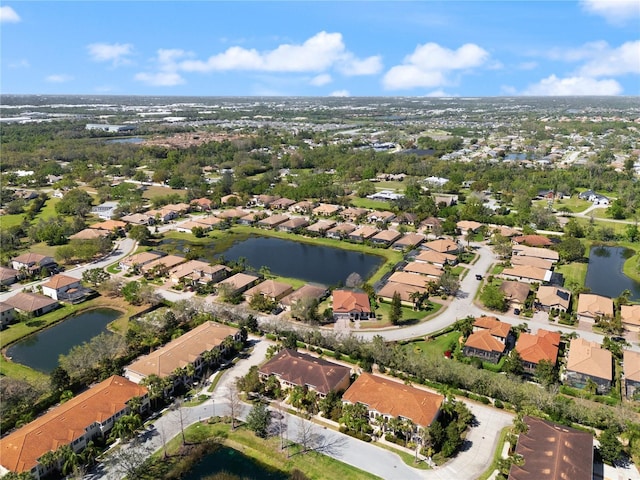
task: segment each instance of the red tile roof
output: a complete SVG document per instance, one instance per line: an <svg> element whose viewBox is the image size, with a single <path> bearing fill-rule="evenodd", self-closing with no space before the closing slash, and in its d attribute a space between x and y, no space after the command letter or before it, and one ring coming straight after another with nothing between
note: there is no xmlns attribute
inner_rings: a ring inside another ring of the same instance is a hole
<svg viewBox="0 0 640 480"><path fill-rule="evenodd" d="M348 290L334 290L332 295L333 301L333 311L336 313L347 313L356 311L359 312L371 312L371 308L368 295L363 292L356 292Z"/></svg>
<svg viewBox="0 0 640 480"><path fill-rule="evenodd" d="M374 410L380 413L394 417L401 417L409 419L414 423L422 427L427 427L434 421L444 400L443 396L385 378L367 373L362 373L343 395L343 400L354 404L359 403L367 405L370 410Z"/></svg>
<svg viewBox="0 0 640 480"><path fill-rule="evenodd" d="M557 360L560 338L560 333L539 329L536 335L525 333L521 333L515 347L521 358L524 361L536 364L543 360L549 360L554 366Z"/></svg>

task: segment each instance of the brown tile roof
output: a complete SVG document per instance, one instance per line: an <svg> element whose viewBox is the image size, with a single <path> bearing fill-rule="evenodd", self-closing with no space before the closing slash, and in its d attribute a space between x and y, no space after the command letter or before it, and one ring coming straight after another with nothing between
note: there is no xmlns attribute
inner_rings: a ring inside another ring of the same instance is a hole
<svg viewBox="0 0 640 480"><path fill-rule="evenodd" d="M640 326L640 305L621 305L621 319L623 323L636 326Z"/></svg>
<svg viewBox="0 0 640 480"><path fill-rule="evenodd" d="M604 316L613 317L614 311L613 300L610 298L595 294L581 293L578 298L577 314L595 317L598 316Z"/></svg>
<svg viewBox="0 0 640 480"><path fill-rule="evenodd" d="M323 297L327 294L327 289L323 287L306 284L301 287L290 294L281 299L281 304L289 306L298 301L305 298L321 299Z"/></svg>
<svg viewBox="0 0 640 480"><path fill-rule="evenodd" d="M301 217L293 217L284 222L280 223L277 228L284 228L293 229L305 227L310 224L305 218Z"/></svg>
<svg viewBox="0 0 640 480"><path fill-rule="evenodd" d="M452 240L448 239L442 239L438 240L433 240L422 245L427 248L428 248L437 252L444 253L458 251L459 247L457 243Z"/></svg>
<svg viewBox="0 0 640 480"><path fill-rule="evenodd" d="M133 267L135 265L143 265L159 258L161 258L161 254L150 252L140 252L124 259L120 262L121 264Z"/></svg>
<svg viewBox="0 0 640 480"><path fill-rule="evenodd" d="M347 235L354 231L357 227L354 225L347 223L341 223L332 228L327 231L328 234L330 232L335 233L339 233L343 235Z"/></svg>
<svg viewBox="0 0 640 480"><path fill-rule="evenodd" d="M553 245L553 243L548 237L541 235L533 234L528 235L522 235L514 237L513 241L519 244L524 244L528 246L535 247L547 247Z"/></svg>
<svg viewBox="0 0 640 480"><path fill-rule="evenodd" d="M441 253L433 250L422 250L415 258L416 261L431 263L436 263L444 265L447 262L451 262L455 261L457 257L454 255L445 253Z"/></svg>
<svg viewBox="0 0 640 480"><path fill-rule="evenodd" d="M319 205L313 209L313 213L319 215L332 215L340 211L341 207L339 205L327 204L321 204Z"/></svg>
<svg viewBox="0 0 640 480"><path fill-rule="evenodd" d="M372 237L373 242L378 240L391 243L402 237L402 234L394 230L383 230L378 233Z"/></svg>
<svg viewBox="0 0 640 480"><path fill-rule="evenodd" d="M422 275L414 273L400 271L396 271L388 278L388 282L394 282L407 285L418 287L425 287L429 281L434 280Z"/></svg>
<svg viewBox="0 0 640 480"><path fill-rule="evenodd" d="M49 297L35 293L25 292L20 292L5 300L5 303L12 306L16 309L25 312L34 312L38 310L58 303L57 301Z"/></svg>
<svg viewBox="0 0 640 480"><path fill-rule="evenodd" d="M481 330L472 333L467 339L465 343L465 347L468 347L489 352L496 352L503 353L506 348L505 344L500 341L496 338L487 330Z"/></svg>
<svg viewBox="0 0 640 480"><path fill-rule="evenodd" d="M358 312L371 312L371 308L368 295L363 292L358 292L347 290L341 290L335 289L332 294L333 311L336 313L345 313L357 311Z"/></svg>
<svg viewBox="0 0 640 480"><path fill-rule="evenodd" d="M18 276L19 275L19 271L12 268L0 266L0 281L1 281L13 278Z"/></svg>
<svg viewBox="0 0 640 480"><path fill-rule="evenodd" d="M230 209L228 210L224 210L220 212L217 216L219 218L225 219L230 218L240 218L246 215L248 212L241 209Z"/></svg>
<svg viewBox="0 0 640 480"><path fill-rule="evenodd" d="M250 297L255 294L260 294L268 297L277 299L292 292L293 290L292 286L282 282L278 282L272 279L268 279L256 285L245 292L246 297Z"/></svg>
<svg viewBox="0 0 640 480"><path fill-rule="evenodd" d="M100 229L104 230L111 231L118 229L125 228L127 223L122 221L116 220L107 220L105 221L90 225L90 229Z"/></svg>
<svg viewBox="0 0 640 480"><path fill-rule="evenodd" d="M100 238L108 237L110 234L110 232L106 230L90 228L85 229L81 230L76 233L69 236L69 240L92 240Z"/></svg>
<svg viewBox="0 0 640 480"><path fill-rule="evenodd" d="M517 255L521 255L542 258L554 261L559 261L559 256L558 252L546 248L532 247L521 245L513 245L512 251Z"/></svg>
<svg viewBox="0 0 640 480"><path fill-rule="evenodd" d="M55 407L36 419L0 440L0 462L6 468L17 473L28 471L36 465L39 458L48 451L54 451L60 446L69 444L84 434L86 428L95 422L104 422L120 411L126 408L126 402L137 396L145 396L147 389L119 376L112 376L68 401Z"/></svg>
<svg viewBox="0 0 640 480"><path fill-rule="evenodd" d="M552 269L554 264L551 260L547 260L542 258L525 256L523 255L515 255L511 257L510 263L514 266L519 265L526 265L543 269L548 270Z"/></svg>
<svg viewBox="0 0 640 480"><path fill-rule="evenodd" d="M364 225L349 234L350 237L359 237L364 239L368 239L376 235L379 231L378 229L372 226Z"/></svg>
<svg viewBox="0 0 640 480"><path fill-rule="evenodd" d="M569 351L567 360L566 369L572 371L611 381L612 379L612 356L610 352L594 342L590 342L581 338L577 338L570 341Z"/></svg>
<svg viewBox="0 0 640 480"><path fill-rule="evenodd" d="M515 347L521 358L524 361L536 364L543 360L547 360L555 365L557 358L560 341L560 334L557 332L551 332L543 329L539 329L536 335L522 332L518 339Z"/></svg>
<svg viewBox="0 0 640 480"><path fill-rule="evenodd" d="M276 226L289 220L289 216L282 214L275 214L277 215L272 215L263 219L259 221L258 220L258 224L268 226Z"/></svg>
<svg viewBox="0 0 640 480"><path fill-rule="evenodd" d="M524 461L523 466L512 465L509 474L509 480L568 480L591 479L593 475L593 438L591 434L544 420L527 416L523 420L528 426L528 431L519 435L515 454L523 455Z"/></svg>
<svg viewBox="0 0 640 480"><path fill-rule="evenodd" d="M505 276L509 276L534 280L539 281L544 281L550 279L551 271L527 265L516 265L511 268L504 268L501 274Z"/></svg>
<svg viewBox="0 0 640 480"><path fill-rule="evenodd" d="M492 335L499 337L506 338L509 333L511 326L509 323L499 321L496 317L483 316L475 319L473 327L489 331Z"/></svg>
<svg viewBox="0 0 640 480"><path fill-rule="evenodd" d="M335 227L336 223L335 221L329 220L319 220L319 221L307 227L307 230L313 232L324 232L330 229L331 228Z"/></svg>
<svg viewBox="0 0 640 480"><path fill-rule="evenodd" d="M539 286L536 296L536 300L542 305L546 307L556 308L558 306L562 306L565 310L569 308L569 304L571 299L571 292L565 289L553 286Z"/></svg>
<svg viewBox="0 0 640 480"><path fill-rule="evenodd" d="M444 272L443 269L435 265L429 263L419 262L409 262L404 268L403 266L403 271L412 273L416 273L427 276L437 277L437 278L441 277Z"/></svg>
<svg viewBox="0 0 640 480"><path fill-rule="evenodd" d="M229 285L236 290L244 288L259 279L258 276L242 273L238 273L234 275L219 282L217 286L224 285Z"/></svg>
<svg viewBox="0 0 640 480"><path fill-rule="evenodd" d="M264 375L274 375L287 382L299 386L307 385L323 395L347 386L351 372L350 368L327 361L323 359L289 349L283 349L263 365L258 371Z"/></svg>
<svg viewBox="0 0 640 480"><path fill-rule="evenodd" d="M401 417L409 419L415 424L427 428L435 419L444 400L443 396L385 378L367 373L362 373L343 395L343 400L354 404L359 403L365 404L371 410L394 417Z"/></svg>
<svg viewBox="0 0 640 480"><path fill-rule="evenodd" d="M512 300L520 303L524 303L527 298L530 291L530 285L526 283L515 281L510 281L506 280L500 285L499 289L505 296L508 300Z"/></svg>
<svg viewBox="0 0 640 480"><path fill-rule="evenodd" d="M226 337L233 336L239 331L235 328L207 321L164 346L140 358L129 365L125 370L136 373L144 377L154 374L162 378L170 376L177 368L181 368L196 361L197 358L205 352L219 346Z"/></svg>
<svg viewBox="0 0 640 480"><path fill-rule="evenodd" d="M220 218L213 216L201 217L203 216L194 216L192 221L201 226L215 226L221 224L224 220Z"/></svg>
<svg viewBox="0 0 640 480"><path fill-rule="evenodd" d="M41 254L30 252L28 252L12 258L12 261L21 263L25 264L29 264L38 263L50 257Z"/></svg>
<svg viewBox="0 0 640 480"><path fill-rule="evenodd" d="M623 353L624 375L625 379L640 382L640 352L633 351L629 350L624 350Z"/></svg>
<svg viewBox="0 0 640 480"><path fill-rule="evenodd" d="M42 284L42 287L46 287L56 289L70 285L81 282L80 280L66 275L61 274L57 274L52 277L45 283Z"/></svg>
<svg viewBox="0 0 640 480"><path fill-rule="evenodd" d="M426 292L426 288L422 287L403 284L389 281L385 283L385 285L376 293L380 297L387 298L391 299L396 292L400 295L401 301L408 302L412 302L411 295L415 291L422 293Z"/></svg>
<svg viewBox="0 0 640 480"><path fill-rule="evenodd" d="M170 269L186 261L186 258L184 257L173 255L167 255L162 257L145 264L141 268L143 272L149 272L154 268L158 266L164 266L169 269Z"/></svg>
<svg viewBox="0 0 640 480"><path fill-rule="evenodd" d="M417 246L424 242L426 238L423 234L415 233L410 232L405 234L405 235L394 243L394 246Z"/></svg>
<svg viewBox="0 0 640 480"><path fill-rule="evenodd" d="M472 230L474 231L480 228L483 224L479 222L462 220L463 221L458 221L456 225L458 229L467 230Z"/></svg>

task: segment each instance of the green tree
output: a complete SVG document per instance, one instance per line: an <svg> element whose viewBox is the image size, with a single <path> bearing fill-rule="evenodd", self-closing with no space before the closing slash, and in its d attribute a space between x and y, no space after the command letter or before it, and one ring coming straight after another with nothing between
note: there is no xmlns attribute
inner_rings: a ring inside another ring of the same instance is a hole
<svg viewBox="0 0 640 480"><path fill-rule="evenodd" d="M558 374L556 366L549 360L543 359L536 366L535 372L535 376L539 383L540 383L546 387L548 387L558 382Z"/></svg>
<svg viewBox="0 0 640 480"><path fill-rule="evenodd" d="M394 292L392 299L390 312L389 315L389 319L392 325L398 325L402 318L402 311L401 298L399 292Z"/></svg>
<svg viewBox="0 0 640 480"><path fill-rule="evenodd" d="M517 350L513 349L506 357L503 366L503 371L509 374L517 376L522 375L524 371L522 360Z"/></svg>
<svg viewBox="0 0 640 480"><path fill-rule="evenodd" d="M265 404L261 402L254 404L249 413L246 420L246 426L256 434L259 438L266 438L269 426L271 422L271 413Z"/></svg>
<svg viewBox="0 0 640 480"><path fill-rule="evenodd" d="M63 197L55 206L56 212L63 215L72 216L85 217L90 213L92 206L92 198L86 191L76 188L78 189L73 189L67 192Z"/></svg>
<svg viewBox="0 0 640 480"><path fill-rule="evenodd" d="M605 463L611 464L623 458L623 448L618 436L618 432L612 428L607 428L602 432L598 438L600 444L599 451Z"/></svg>
<svg viewBox="0 0 640 480"><path fill-rule="evenodd" d="M504 313L508 308L508 303L504 293L500 290L498 286L491 284L487 284L484 288L480 297L481 300L486 307L490 309L499 311Z"/></svg>
<svg viewBox="0 0 640 480"><path fill-rule="evenodd" d="M586 250L585 246L577 237L565 237L553 248L558 252L560 259L561 259L567 262L572 262L580 259L584 257Z"/></svg>
<svg viewBox="0 0 640 480"><path fill-rule="evenodd" d="M65 369L60 366L58 366L51 372L50 377L50 381L51 387L54 391L61 392L67 388L71 383L71 379L68 373Z"/></svg>
<svg viewBox="0 0 640 480"><path fill-rule="evenodd" d="M98 286L99 285L110 278L110 274L104 270L100 268L95 268L84 271L82 275L82 280L85 282L90 284L94 286Z"/></svg>
<svg viewBox="0 0 640 480"><path fill-rule="evenodd" d="M151 233L147 227L143 225L135 225L130 228L128 233L129 237L136 241L141 245L146 245L151 237Z"/></svg>

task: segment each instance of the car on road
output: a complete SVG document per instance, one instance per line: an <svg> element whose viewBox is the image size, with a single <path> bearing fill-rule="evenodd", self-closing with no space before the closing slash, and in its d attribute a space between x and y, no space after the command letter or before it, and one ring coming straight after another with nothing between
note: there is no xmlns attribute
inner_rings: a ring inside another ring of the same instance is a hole
<svg viewBox="0 0 640 480"><path fill-rule="evenodd" d="M480 274L476 274L475 276L476 280L482 280L483 276Z"/></svg>

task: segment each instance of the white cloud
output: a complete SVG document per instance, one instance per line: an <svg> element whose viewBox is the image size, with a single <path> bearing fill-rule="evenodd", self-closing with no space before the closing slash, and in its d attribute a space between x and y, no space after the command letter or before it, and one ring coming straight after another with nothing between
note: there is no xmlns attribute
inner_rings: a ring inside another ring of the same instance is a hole
<svg viewBox="0 0 640 480"><path fill-rule="evenodd" d="M2 6L0 9L0 23L17 23L21 21L20 17L12 7L6 6Z"/></svg>
<svg viewBox="0 0 640 480"><path fill-rule="evenodd" d="M329 97L350 97L350 93L348 90L342 89L344 90L339 90L331 92L329 95Z"/></svg>
<svg viewBox="0 0 640 480"><path fill-rule="evenodd" d="M53 74L46 77L45 76L45 81L52 83L64 83L73 80L73 77L69 75L65 74Z"/></svg>
<svg viewBox="0 0 640 480"><path fill-rule="evenodd" d="M448 93L441 89L440 89L429 92L424 96L429 97L441 98L444 97L448 98L456 96Z"/></svg>
<svg viewBox="0 0 640 480"><path fill-rule="evenodd" d="M610 47L606 41L596 41L594 42L589 42L576 48L553 48L543 54L546 57L555 60L570 62L575 62L593 58L599 55Z"/></svg>
<svg viewBox="0 0 640 480"><path fill-rule="evenodd" d="M121 44L117 43L113 44L101 43L95 43L87 46L87 49L92 60L98 62L111 62L114 66L118 66L130 63L130 59L126 58L133 54L133 45L129 44Z"/></svg>
<svg viewBox="0 0 640 480"><path fill-rule="evenodd" d="M604 48L597 51L589 62L582 66L579 72L580 75L596 77L621 75L628 74L640 74L640 40L637 41L627 42L617 48Z"/></svg>
<svg viewBox="0 0 640 480"><path fill-rule="evenodd" d="M373 75L381 72L383 68L382 60L380 56L372 56L361 60L354 57L348 53L338 66L341 73L348 76Z"/></svg>
<svg viewBox="0 0 640 480"><path fill-rule="evenodd" d="M640 17L640 2L637 0L581 0L582 7L589 13L602 16L609 22L615 24L622 24L634 19Z"/></svg>
<svg viewBox="0 0 640 480"><path fill-rule="evenodd" d="M186 60L180 63L179 67L181 71L200 72L223 71L239 70L267 72L323 72L335 66L351 75L359 75L375 73L380 69L380 57L372 57L362 60L355 58L351 52L347 51L341 33L329 33L322 31L308 39L303 44L282 44L270 51L260 51L237 46L233 46L221 53L211 56L206 60Z"/></svg>
<svg viewBox="0 0 640 480"><path fill-rule="evenodd" d="M185 80L177 73L172 71L161 71L152 73L145 72L137 73L134 77L135 80L151 86L174 86L184 84Z"/></svg>
<svg viewBox="0 0 640 480"><path fill-rule="evenodd" d="M531 96L574 96L597 95L607 96L610 95L618 95L622 93L622 87L615 79L604 79L600 80L592 78L580 76L561 78L552 75L529 87L521 94Z"/></svg>
<svg viewBox="0 0 640 480"><path fill-rule="evenodd" d="M413 53L404 58L403 64L392 67L385 75L383 79L383 85L388 89L408 89L418 87L434 87L446 85L450 83L447 75L453 71L463 71L486 64L489 58L489 53L475 44L466 44L455 50L451 50L432 42L422 45L418 45Z"/></svg>
<svg viewBox="0 0 640 480"><path fill-rule="evenodd" d="M310 85L315 86L323 86L332 82L332 78L331 75L327 74L320 74L312 79L311 78Z"/></svg>

